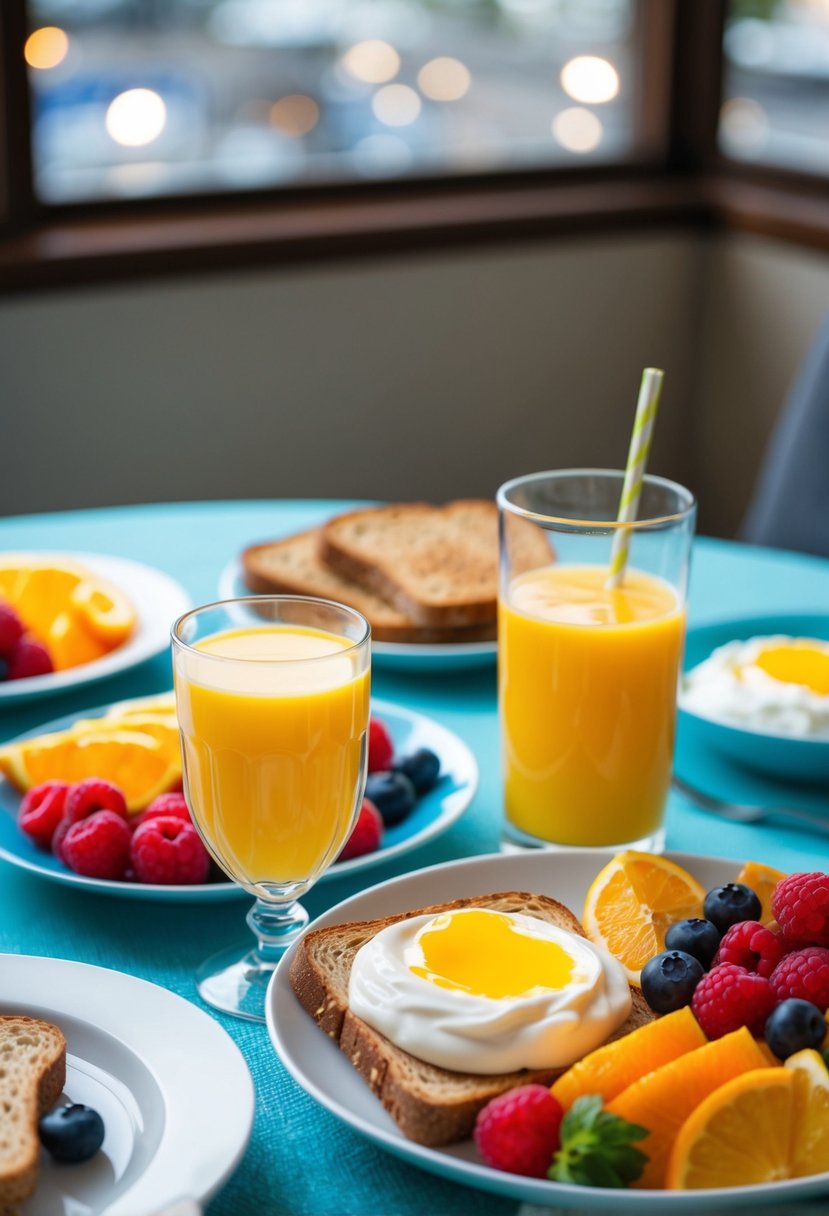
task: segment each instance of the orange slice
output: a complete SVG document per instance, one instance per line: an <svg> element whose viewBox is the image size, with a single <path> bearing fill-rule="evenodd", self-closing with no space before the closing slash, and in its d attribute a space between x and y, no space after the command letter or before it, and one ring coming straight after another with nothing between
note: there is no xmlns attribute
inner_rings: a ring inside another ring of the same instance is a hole
<svg viewBox="0 0 829 1216"><path fill-rule="evenodd" d="M70 729L70 733L76 737L92 734L100 735L126 731L138 731L157 740L166 758L172 762L180 758L180 739L177 720L166 715L148 713L142 714L137 713L121 719L105 717L97 719L79 719Z"/></svg>
<svg viewBox="0 0 829 1216"><path fill-rule="evenodd" d="M717 1088L689 1116L678 1132L666 1170L666 1186L670 1189L692 1189L766 1184L791 1177L790 1144L798 1088L794 1071L778 1067L745 1072Z"/></svg>
<svg viewBox="0 0 829 1216"><path fill-rule="evenodd" d="M773 920L773 915L771 909L771 896L777 883L787 876L786 873L763 863L748 861L741 869L735 881L744 884L756 892L761 901L762 906L761 919L764 924Z"/></svg>
<svg viewBox="0 0 829 1216"><path fill-rule="evenodd" d="M629 850L615 856L597 875L587 893L582 919L585 930L591 939L611 952L625 969L629 982L639 985L641 969L648 960L663 949L665 933L673 922L688 917L701 917L705 890L695 878L680 866L663 857Z"/></svg>
<svg viewBox="0 0 829 1216"><path fill-rule="evenodd" d="M578 1097L589 1094L599 1094L606 1103L642 1076L683 1055L705 1045L706 1037L690 1009L686 1007L659 1018L589 1053L565 1072L551 1087L551 1091L565 1109L569 1108Z"/></svg>
<svg viewBox="0 0 829 1216"><path fill-rule="evenodd" d="M87 633L110 649L121 644L131 634L136 622L136 613L129 598L114 584L97 577L87 577L74 588L70 596L70 607L80 625Z"/></svg>
<svg viewBox="0 0 829 1216"><path fill-rule="evenodd" d="M123 790L130 812L142 810L159 794L171 789L181 777L180 757L171 759L158 739L137 729L75 735L72 731L58 732L23 741L0 750L0 770L21 793L44 781L60 780L72 783L94 776L110 781Z"/></svg>
<svg viewBox="0 0 829 1216"><path fill-rule="evenodd" d="M43 640L49 652L55 670L65 670L98 659L106 653L106 647L88 633L83 628L79 628L75 618L66 610L56 616L49 626Z"/></svg>
<svg viewBox="0 0 829 1216"><path fill-rule="evenodd" d="M661 1188L665 1185L667 1159L681 1127L706 1098L726 1082L745 1073L766 1067L767 1059L747 1029L743 1027L682 1056L635 1081L607 1104L607 1109L627 1120L649 1129L649 1134L639 1147L650 1158L636 1186Z"/></svg>
<svg viewBox="0 0 829 1216"><path fill-rule="evenodd" d="M801 1177L829 1170L829 1073L821 1055L815 1050L807 1049L795 1053L785 1061L785 1069L795 1070L796 1082L793 1125L790 1141L790 1177Z"/></svg>

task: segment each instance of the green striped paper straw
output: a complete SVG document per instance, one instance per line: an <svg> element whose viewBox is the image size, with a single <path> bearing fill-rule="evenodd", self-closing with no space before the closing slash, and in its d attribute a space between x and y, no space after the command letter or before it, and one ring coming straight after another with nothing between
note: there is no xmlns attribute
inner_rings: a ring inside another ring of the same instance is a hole
<svg viewBox="0 0 829 1216"><path fill-rule="evenodd" d="M622 491L617 518L618 523L632 523L636 518L654 423L659 404L664 373L661 369L647 368L643 371L630 443ZM619 586L623 581L629 553L631 528L618 528L614 536L608 582L609 587Z"/></svg>

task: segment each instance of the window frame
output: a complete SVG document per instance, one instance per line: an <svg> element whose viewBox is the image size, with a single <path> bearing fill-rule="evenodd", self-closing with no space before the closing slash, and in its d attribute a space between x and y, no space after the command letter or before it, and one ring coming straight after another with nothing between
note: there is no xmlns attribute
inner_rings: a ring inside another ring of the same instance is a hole
<svg viewBox="0 0 829 1216"><path fill-rule="evenodd" d="M0 17L0 154L0 294L121 280L400 254L663 226L744 230L829 249L829 201L825 178L726 160L716 147L726 0L642 0L643 80L640 125L648 151L623 163L456 177L428 178L127 201L48 205L37 202L32 187L28 84L21 50L26 34L25 0L4 0Z"/></svg>

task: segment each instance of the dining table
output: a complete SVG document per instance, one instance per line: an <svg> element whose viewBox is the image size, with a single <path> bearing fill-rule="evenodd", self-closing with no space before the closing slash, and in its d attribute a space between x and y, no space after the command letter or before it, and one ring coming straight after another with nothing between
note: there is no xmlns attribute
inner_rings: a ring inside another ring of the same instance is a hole
<svg viewBox="0 0 829 1216"><path fill-rule="evenodd" d="M228 1017L201 1004L193 976L206 955L245 939L244 900L190 904L116 897L70 888L2 860L0 864L0 952L71 960L113 969L159 985L193 1003L220 1024L240 1049L256 1087L252 1135L238 1167L206 1204L208 1216L456 1216L474 1209L478 1216L518 1216L523 1206L517 1199L446 1180L386 1152L329 1113L296 1083L277 1056L264 1025ZM310 499L155 503L12 517L0 520L0 553L17 550L103 554L147 564L178 580L194 605L218 600L221 574L246 546L316 526L335 514L363 504L351 501ZM460 736L474 754L480 775L477 790L465 813L444 833L373 868L319 883L303 899L312 918L368 886L412 870L501 850L502 801L495 658L467 668L426 665L397 669L377 662L372 672L372 695L427 716ZM829 612L829 560L702 536L693 545L688 604L688 627L765 613ZM666 848L671 851L763 862L785 871L829 869L829 834L780 821L746 824L728 822L698 808L688 797L673 789L667 805ZM0 705L0 744L52 720L124 699L171 689L171 658L167 647L156 656L99 682L78 684L55 695ZM707 791L758 802L791 802L829 816L829 790L741 770L686 737L680 724L676 745L676 772ZM806 1202L785 1211L818 1212L822 1205ZM0 975L0 999L11 1000ZM216 1121L232 1115L216 1108Z"/></svg>

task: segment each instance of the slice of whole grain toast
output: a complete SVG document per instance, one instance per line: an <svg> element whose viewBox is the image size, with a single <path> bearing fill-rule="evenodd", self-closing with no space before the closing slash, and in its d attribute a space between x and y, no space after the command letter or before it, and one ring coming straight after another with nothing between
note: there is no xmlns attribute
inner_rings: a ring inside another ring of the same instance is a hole
<svg viewBox="0 0 829 1216"><path fill-rule="evenodd" d="M322 560L320 552L320 530L312 529L289 537L250 546L243 551L241 558L246 586L256 593L280 593L317 596L344 603L362 613L371 625L373 639L378 641L420 644L449 642L454 643L494 640L496 633L495 619L470 626L420 624L381 595L337 573Z"/></svg>
<svg viewBox="0 0 829 1216"><path fill-rule="evenodd" d="M57 1102L63 1089L66 1069L66 1041L59 1028L48 1022L22 1015L0 1015L0 1210L13 1210L33 1193L36 1188L39 1152L38 1119Z"/></svg>
<svg viewBox="0 0 829 1216"><path fill-rule="evenodd" d="M453 1143L471 1136L477 1114L490 1099L517 1085L533 1082L550 1085L564 1069L523 1070L504 1074L486 1075L455 1072L426 1063L398 1047L351 1012L348 1006L348 985L353 959L362 945L388 925L416 916L476 907L537 917L582 937L586 936L576 917L561 903L543 895L520 892L502 892L452 901L370 921L348 923L309 931L302 939L290 964L289 979L298 1000L326 1034L334 1039L409 1139L431 1147ZM628 1019L607 1040L618 1038L654 1019L638 988L631 987L632 1005Z"/></svg>

